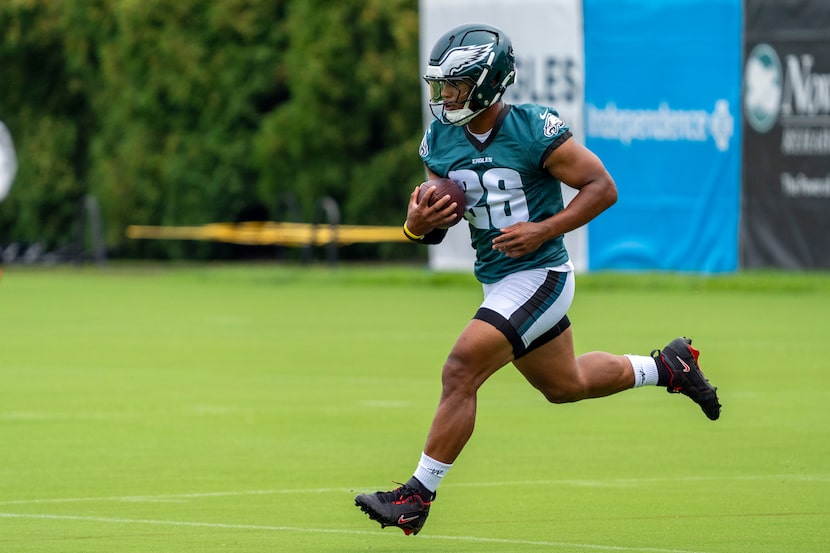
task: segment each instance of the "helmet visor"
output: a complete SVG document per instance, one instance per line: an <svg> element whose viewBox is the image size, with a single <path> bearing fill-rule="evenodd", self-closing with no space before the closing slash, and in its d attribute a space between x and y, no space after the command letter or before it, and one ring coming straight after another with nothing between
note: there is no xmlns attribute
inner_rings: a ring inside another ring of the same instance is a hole
<svg viewBox="0 0 830 553"><path fill-rule="evenodd" d="M425 78L427 84L429 89L429 100L431 104L454 103L462 104L467 100L472 89L473 84L470 80L465 78L457 79L447 79Z"/></svg>

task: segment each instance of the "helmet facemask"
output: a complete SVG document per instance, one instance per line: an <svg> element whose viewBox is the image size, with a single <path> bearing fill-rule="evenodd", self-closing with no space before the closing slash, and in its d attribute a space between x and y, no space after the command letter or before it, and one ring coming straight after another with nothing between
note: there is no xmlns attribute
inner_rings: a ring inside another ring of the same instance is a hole
<svg viewBox="0 0 830 553"><path fill-rule="evenodd" d="M433 116L446 124L464 125L485 108L480 106L475 100L473 93L477 84L468 78L450 79L425 77L430 92L429 105ZM449 88L455 91L446 98L444 91ZM454 109L446 109L446 103L456 106L461 106Z"/></svg>

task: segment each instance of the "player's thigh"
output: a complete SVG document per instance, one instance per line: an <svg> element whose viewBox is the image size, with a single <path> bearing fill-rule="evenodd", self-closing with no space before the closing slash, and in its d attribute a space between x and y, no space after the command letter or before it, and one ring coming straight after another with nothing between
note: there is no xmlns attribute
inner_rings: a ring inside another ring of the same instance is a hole
<svg viewBox="0 0 830 553"><path fill-rule="evenodd" d="M574 280L572 271L559 271L551 269L534 269L511 274L498 282L484 286L485 298L476 314L475 318L489 323L501 331L512 344L515 359L521 358L554 338L570 325L566 314L572 302L574 293Z"/></svg>
<svg viewBox="0 0 830 553"><path fill-rule="evenodd" d="M459 382L466 387L479 385L495 371L516 358L525 358L539 348L544 347L569 326L566 312L572 300L574 287L572 271L563 272L547 269L535 269L511 274L496 283L484 286L484 299L474 318L465 329L453 348L444 369L445 390L450 382Z"/></svg>
<svg viewBox="0 0 830 553"><path fill-rule="evenodd" d="M579 394L583 386L575 357L573 342L572 330L569 326L561 334L518 359L514 360L513 364L525 378L552 402L568 401Z"/></svg>
<svg viewBox="0 0 830 553"><path fill-rule="evenodd" d="M502 332L491 325L473 318L467 325L455 343L445 363L442 377L446 386L462 386L476 389L490 376L513 359L512 345Z"/></svg>

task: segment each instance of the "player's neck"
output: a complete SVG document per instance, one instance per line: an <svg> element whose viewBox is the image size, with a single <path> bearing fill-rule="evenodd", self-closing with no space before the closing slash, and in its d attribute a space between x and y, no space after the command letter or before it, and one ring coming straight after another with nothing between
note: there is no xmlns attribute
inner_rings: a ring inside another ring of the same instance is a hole
<svg viewBox="0 0 830 553"><path fill-rule="evenodd" d="M479 114L466 124L467 128L471 133L478 134L484 134L493 129L501 111L506 107L503 101L499 101L488 108Z"/></svg>

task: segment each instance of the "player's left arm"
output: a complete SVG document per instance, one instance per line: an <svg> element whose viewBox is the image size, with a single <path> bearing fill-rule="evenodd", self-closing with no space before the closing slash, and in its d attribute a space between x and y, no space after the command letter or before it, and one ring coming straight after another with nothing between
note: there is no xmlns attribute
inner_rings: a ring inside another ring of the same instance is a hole
<svg viewBox="0 0 830 553"><path fill-rule="evenodd" d="M599 158L591 151L573 139L568 139L552 151L548 156L543 166L549 173L564 183L579 191L566 208L543 221L537 222L521 222L502 229L502 234L493 240L493 249L502 251L509 257L519 257L535 251L545 242L582 226L586 224L616 202L617 190L614 181Z"/></svg>
<svg viewBox="0 0 830 553"><path fill-rule="evenodd" d="M617 199L617 189L613 179L598 156L574 139L569 139L553 151L548 157L544 166L549 173L567 185L579 191L566 208L561 212L553 217L555 235L563 234L586 224L615 203Z"/></svg>

